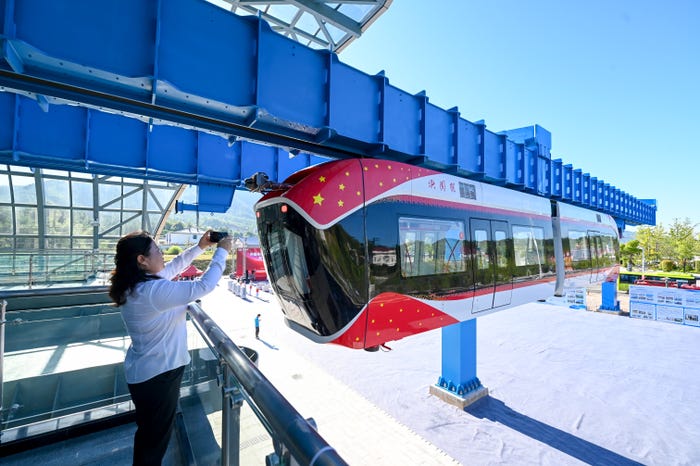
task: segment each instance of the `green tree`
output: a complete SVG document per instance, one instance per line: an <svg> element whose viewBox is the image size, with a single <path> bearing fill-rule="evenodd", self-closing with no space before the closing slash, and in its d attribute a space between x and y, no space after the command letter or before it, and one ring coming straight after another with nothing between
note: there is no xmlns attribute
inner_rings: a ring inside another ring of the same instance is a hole
<svg viewBox="0 0 700 466"><path fill-rule="evenodd" d="M164 233L169 232L179 231L185 229L185 225L182 221L178 220L173 221L175 220L168 219L164 228Z"/></svg>
<svg viewBox="0 0 700 466"><path fill-rule="evenodd" d="M642 226L638 228L635 239L639 241L639 248L644 250L647 260L656 267L661 267L661 261L666 260L673 264L677 264L685 272L693 268L692 262L694 258L700 255L700 236L695 230L699 224L691 225L691 221L687 218L683 220L675 219L668 232L660 225L654 227ZM695 269L700 269L700 262L696 262Z"/></svg>
<svg viewBox="0 0 700 466"><path fill-rule="evenodd" d="M672 259L678 262L682 265L682 271L686 272L688 263L694 259L698 249L698 242L694 236L694 229L695 225L691 225L689 217L682 221L676 218L670 228L668 233L669 241L672 251Z"/></svg>
<svg viewBox="0 0 700 466"><path fill-rule="evenodd" d="M662 224L653 227L645 226L641 226L637 229L636 238L639 242L639 247L644 250L646 261L658 263L664 258L668 257L668 253L670 252L670 247L665 239L666 233Z"/></svg>
<svg viewBox="0 0 700 466"><path fill-rule="evenodd" d="M629 270L634 265L636 258L641 256L642 252L642 248L640 248L640 240L634 239L620 246L620 255L623 261L627 263Z"/></svg>

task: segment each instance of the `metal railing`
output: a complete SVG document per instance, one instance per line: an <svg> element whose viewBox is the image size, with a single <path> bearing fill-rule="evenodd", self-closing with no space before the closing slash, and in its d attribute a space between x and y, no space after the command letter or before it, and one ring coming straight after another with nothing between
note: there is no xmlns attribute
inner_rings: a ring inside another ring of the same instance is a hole
<svg viewBox="0 0 700 466"><path fill-rule="evenodd" d="M295 409L264 376L250 359L221 329L203 310L197 302L189 305L190 314L197 328L213 351L218 355L222 370L221 386L223 398L222 417L222 452L221 465L240 465L239 451L240 421L240 411L243 401L246 401L272 438L275 452L266 458L266 464L279 465L302 464L311 466L334 465L345 465L346 463L332 447L321 437L312 424L301 416Z"/></svg>
<svg viewBox="0 0 700 466"><path fill-rule="evenodd" d="M108 338L100 344L111 344L124 340L125 330L119 330L121 318L107 302L107 287L73 287L5 290L0 292L0 445L6 442L8 429L13 431L12 439L24 438L57 430L66 425L81 423L75 416L81 416L92 419L130 411L130 398L127 393L112 392L103 398L86 398L54 396L53 404L41 398L50 391L52 370L38 371L25 357L39 351L53 352L60 354L69 346L89 345L94 348L94 342L82 340ZM17 357L24 365L13 362L9 365L14 374L7 378L5 363ZM64 387L72 395L85 393L84 387ZM25 398L16 403L12 396L19 388ZM28 367L28 376L23 375L17 367ZM103 366L118 369L119 364ZM76 368L61 373L75 372ZM38 381L41 377L48 380L44 382ZM29 390L41 386L42 390ZM7 385L14 389L7 392Z"/></svg>
<svg viewBox="0 0 700 466"><path fill-rule="evenodd" d="M112 268L113 252L103 252L95 250L27 250L25 251L14 251L6 253L0 253L0 283L6 285L25 286L30 289L34 286L46 284L87 281L93 278L99 278L99 274L103 274Z"/></svg>
<svg viewBox="0 0 700 466"><path fill-rule="evenodd" d="M113 340L115 333L112 313L101 312L107 287L53 288L55 289L10 290L0 293L0 444L17 443L36 435L51 434L82 423L128 414L133 408L120 370L125 351L128 344L125 330ZM251 355L254 351L236 346L223 331L196 302L188 306L191 324L192 362L183 383L184 401L198 399L207 415L217 419L209 422L212 438L220 436L220 448L213 442L195 444L205 461L220 455L222 465L263 464L270 466L290 466L300 464L319 466L347 464L316 430L312 422L303 418L258 369ZM47 373L37 377L20 375L17 371L25 357L33 352L31 344L50 349L59 335L64 335L55 350L60 352L70 346L83 345L90 348L106 345L105 349L116 354L100 356L97 366L91 366L91 359L87 357L84 376L109 381L98 386L94 383L77 386L70 385L81 379L76 375L66 379L66 372L58 371L54 377L61 377L69 396L58 405L50 400L65 398L59 393L49 391L51 374ZM7 356L12 357L12 377L4 377L9 366L4 366ZM82 329L95 328L98 333L69 332L65 329ZM9 324L10 336L9 348L6 332ZM32 309L39 309L36 316L29 315ZM195 437L204 433L194 430ZM102 319L96 325L93 319ZM17 399L17 393L25 393Z"/></svg>
<svg viewBox="0 0 700 466"><path fill-rule="evenodd" d="M4 299L0 299L0 436L2 429L2 422L4 418L4 408L3 404L4 394L4 362L5 340L5 331L6 315L7 301Z"/></svg>

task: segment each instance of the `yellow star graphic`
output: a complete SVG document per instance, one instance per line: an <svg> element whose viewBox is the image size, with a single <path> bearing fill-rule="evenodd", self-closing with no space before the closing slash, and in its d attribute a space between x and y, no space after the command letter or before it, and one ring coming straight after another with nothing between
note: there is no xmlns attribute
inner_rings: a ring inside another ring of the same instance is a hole
<svg viewBox="0 0 700 466"><path fill-rule="evenodd" d="M347 177L351 176L350 175L350 174L347 170L345 173L346 178Z"/></svg>
<svg viewBox="0 0 700 466"><path fill-rule="evenodd" d="M327 179L323 176L320 176L319 178L319 182L324 183L326 180Z"/></svg>
<svg viewBox="0 0 700 466"><path fill-rule="evenodd" d="M377 164L374 165L375 168L379 168L379 165Z"/></svg>
<svg viewBox="0 0 700 466"><path fill-rule="evenodd" d="M338 202L338 206L341 207L345 206L344 205L344 201L340 200Z"/></svg>
<svg viewBox="0 0 700 466"><path fill-rule="evenodd" d="M314 201L313 203L315 204L322 205L322 203L325 199L322 197L320 193L315 196L313 196Z"/></svg>
<svg viewBox="0 0 700 466"><path fill-rule="evenodd" d="M380 181L379 184L380 188L381 187L383 186L383 182Z"/></svg>
<svg viewBox="0 0 700 466"><path fill-rule="evenodd" d="M339 188L342 192L345 188L345 185L344 184L340 184L339 187Z"/></svg>
<svg viewBox="0 0 700 466"><path fill-rule="evenodd" d="M362 192L358 191L356 192L357 196L360 196L362 194L360 193Z"/></svg>

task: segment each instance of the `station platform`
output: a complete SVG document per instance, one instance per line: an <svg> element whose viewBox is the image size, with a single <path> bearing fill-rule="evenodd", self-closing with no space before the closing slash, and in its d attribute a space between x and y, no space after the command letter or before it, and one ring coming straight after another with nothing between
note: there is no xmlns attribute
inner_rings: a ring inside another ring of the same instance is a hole
<svg viewBox="0 0 700 466"><path fill-rule="evenodd" d="M700 341L697 328L536 302L479 318L478 331L478 372L490 395L462 411L428 393L440 374L440 332L428 332L388 344L393 350L373 353L331 345L317 345L286 327L276 299L265 291L249 293L244 300L229 290L230 280L224 278L216 289L202 300L202 307L235 343L258 352L258 368L303 417L313 419L321 435L349 465L392 465L519 464L546 465L614 464L636 466L700 464L700 454L693 441L700 433L700 422L692 402L698 377L692 368L700 365ZM18 456L1 458L0 463L9 465L40 464L112 465L129 464L134 424L40 448ZM7 362L6 375L13 376L21 370L69 370L82 358L83 363L121 361L128 342L120 338L92 344L69 346L58 352L27 352L25 362ZM240 464L261 465L273 450L270 437L245 403L241 413ZM220 410L206 416L220 445ZM262 314L260 339L255 338L254 317ZM191 348L202 348L197 332L190 333ZM216 464L216 460L197 454L198 464ZM177 454L172 454L163 464L178 465Z"/></svg>
<svg viewBox="0 0 700 466"><path fill-rule="evenodd" d="M314 419L320 434L340 455L349 465L456 465L460 463L429 442L310 360L297 350L298 346L314 345L317 351L331 350L329 346L315 345L285 326L275 297L263 291L251 294L244 300L228 291L228 280L222 280L218 288L202 300L202 306L236 344L252 348L259 353L258 366L263 373L302 416ZM261 443L260 432L252 431L247 440L241 432L241 458L260 458L259 454L249 456L245 450ZM254 318L259 312L262 316L260 337L257 341L254 334ZM361 351L362 355L379 356ZM354 351L344 348L336 349ZM245 462L241 464L258 464Z"/></svg>
<svg viewBox="0 0 700 466"><path fill-rule="evenodd" d="M313 418L322 437L351 465L454 465L460 463L427 441L294 349L295 343L306 344L305 340L284 325L282 314L273 296L265 291L254 293L244 300L229 291L228 279L222 279L216 290L202 299L202 307L237 345L250 347L259 353L258 367L284 397L306 418ZM129 464L135 424L131 423L2 458L2 463L9 466L36 463L51 465L69 464L80 465L114 465ZM128 338L114 338L60 347L45 347L11 354L5 361L6 381L50 373L66 372L82 368L122 362L129 343ZM244 465L265 465L265 456L273 452L270 437L245 402L241 410L240 459ZM217 442L221 446L221 411L207 416ZM180 464L176 441L172 442L163 464L167 466ZM204 342L191 324L188 333L190 348L204 348ZM258 313L262 314L261 339L255 339L253 320ZM215 460L210 457L204 460L200 457L197 464L208 464ZM319 352L329 348L318 345Z"/></svg>

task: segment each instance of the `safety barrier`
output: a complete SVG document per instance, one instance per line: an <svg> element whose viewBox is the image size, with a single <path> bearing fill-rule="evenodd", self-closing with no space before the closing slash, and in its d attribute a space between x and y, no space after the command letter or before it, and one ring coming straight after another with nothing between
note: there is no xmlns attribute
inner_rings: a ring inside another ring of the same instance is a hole
<svg viewBox="0 0 700 466"><path fill-rule="evenodd" d="M629 289L630 303L630 317L646 320L654 320L669 323L681 324L700 328L700 289L690 287L686 289L677 287L659 286L631 285Z"/></svg>
<svg viewBox="0 0 700 466"><path fill-rule="evenodd" d="M272 438L275 451L266 457L266 464L289 464L290 456L298 463L312 466L321 465L342 465L347 463L331 448L315 429L312 423L302 417L262 374L247 354L230 340L228 336L214 323L198 304L190 304L190 314L208 345L218 356L221 369L220 383L224 399L222 414L222 449L221 464L242 464L240 460L240 411L244 401L248 404Z"/></svg>
<svg viewBox="0 0 700 466"><path fill-rule="evenodd" d="M122 360L130 341L122 324L120 333L115 319L119 313L105 312L107 287L65 288L59 289L12 290L0 293L0 444L5 455L31 449L38 439L63 439L111 426L133 421L133 408L124 377ZM181 391L181 410L177 418L179 452L186 451L201 464L293 464L292 457L298 464L333 465L346 464L316 431L312 420L305 420L256 368L257 355L254 351L236 346L197 304L190 305L189 333L191 362L185 370ZM221 420L220 434L216 423L212 418ZM220 446L215 442L220 435Z"/></svg>
<svg viewBox="0 0 700 466"><path fill-rule="evenodd" d="M9 253L0 253L0 282L4 286L25 286L30 289L35 286L62 283L71 283L94 280L101 281L102 285L106 284L107 272L113 268L113 252L108 253L90 250L33 250L13 251Z"/></svg>

